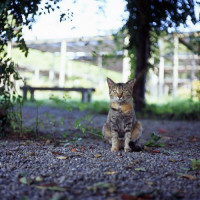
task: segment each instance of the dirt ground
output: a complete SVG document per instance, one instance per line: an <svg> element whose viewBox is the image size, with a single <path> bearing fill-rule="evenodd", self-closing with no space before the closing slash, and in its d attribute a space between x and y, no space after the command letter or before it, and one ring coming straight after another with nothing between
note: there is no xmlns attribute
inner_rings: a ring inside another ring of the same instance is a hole
<svg viewBox="0 0 200 200"><path fill-rule="evenodd" d="M13 140L8 138L0 140L0 199L44 199L59 200L63 199L86 200L132 200L155 199L184 199L189 200L196 199L200 199L200 167L196 161L200 158L200 122L196 121L187 121L141 120L144 128L143 136L140 142L144 144L149 141L151 133L153 132L162 138L158 142L164 144L164 147L149 147L139 152L132 152L126 153L122 151L115 153L110 152L110 145L106 143L102 139L95 137L89 132L83 136L81 140L75 143L68 143L67 139L73 136L77 131L73 125L75 120L85 115L87 113L78 111L69 112L62 109L51 108L43 106L39 110L39 122L40 120L39 132L40 136L44 135L49 137L49 139L33 140ZM25 107L23 110L23 126L35 132L36 116L36 107ZM98 115L94 117L93 127L100 130L107 117L104 115ZM53 134L58 138L56 144L51 137Z"/></svg>

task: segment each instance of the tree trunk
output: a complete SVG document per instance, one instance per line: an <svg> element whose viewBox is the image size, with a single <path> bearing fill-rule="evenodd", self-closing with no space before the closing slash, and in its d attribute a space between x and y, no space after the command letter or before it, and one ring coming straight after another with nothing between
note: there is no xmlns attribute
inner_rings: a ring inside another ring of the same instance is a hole
<svg viewBox="0 0 200 200"><path fill-rule="evenodd" d="M135 74L136 82L133 91L134 102L135 104L135 108L137 111L141 111L145 106L145 88L146 78L148 67L148 60L150 53L150 29L148 20L149 13L149 9L150 11L148 0L137 0L137 9L136 18L138 30L137 29L136 44L136 65Z"/></svg>

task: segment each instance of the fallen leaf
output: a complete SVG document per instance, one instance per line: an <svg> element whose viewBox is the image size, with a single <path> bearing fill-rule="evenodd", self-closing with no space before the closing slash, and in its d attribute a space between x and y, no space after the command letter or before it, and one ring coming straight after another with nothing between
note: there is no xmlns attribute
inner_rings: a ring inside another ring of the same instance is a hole
<svg viewBox="0 0 200 200"><path fill-rule="evenodd" d="M66 191L66 189L61 187L55 186L47 186L43 185L45 186L42 185L40 186L36 186L36 188L41 189L46 189L56 191Z"/></svg>
<svg viewBox="0 0 200 200"><path fill-rule="evenodd" d="M40 176L38 176L34 179L38 182L44 181L42 180L44 179Z"/></svg>
<svg viewBox="0 0 200 200"><path fill-rule="evenodd" d="M150 181L145 181L146 184L150 186L152 186L154 183Z"/></svg>
<svg viewBox="0 0 200 200"><path fill-rule="evenodd" d="M120 153L118 153L117 156L122 156L122 154Z"/></svg>
<svg viewBox="0 0 200 200"><path fill-rule="evenodd" d="M102 157L102 155L100 154L94 154L94 157L97 158Z"/></svg>
<svg viewBox="0 0 200 200"><path fill-rule="evenodd" d="M199 138L196 136L190 136L189 139L190 142L197 142Z"/></svg>
<svg viewBox="0 0 200 200"><path fill-rule="evenodd" d="M28 156L23 156L20 158L26 159L27 157Z"/></svg>
<svg viewBox="0 0 200 200"><path fill-rule="evenodd" d="M134 167L131 165L127 165L125 168L126 170L131 169Z"/></svg>
<svg viewBox="0 0 200 200"><path fill-rule="evenodd" d="M114 171L108 171L104 173L107 175L112 175L117 173Z"/></svg>
<svg viewBox="0 0 200 200"><path fill-rule="evenodd" d="M173 159L169 159L169 162L175 162L177 161Z"/></svg>
<svg viewBox="0 0 200 200"><path fill-rule="evenodd" d="M136 171L145 171L147 170L143 167L139 167L141 168L135 168Z"/></svg>
<svg viewBox="0 0 200 200"><path fill-rule="evenodd" d="M107 191L112 192L114 192L116 189L115 185L111 184L112 183L99 182L97 183L94 184L94 185L86 187L88 188L86 189L91 190L96 193L98 189L107 189Z"/></svg>
<svg viewBox="0 0 200 200"><path fill-rule="evenodd" d="M65 156L65 154L60 152L52 152L53 155L61 155Z"/></svg>
<svg viewBox="0 0 200 200"><path fill-rule="evenodd" d="M180 169L186 171L190 171L190 169L189 168L181 167L180 168Z"/></svg>
<svg viewBox="0 0 200 200"><path fill-rule="evenodd" d="M164 150L162 151L164 154L171 155L179 154L179 152L177 151Z"/></svg>
<svg viewBox="0 0 200 200"><path fill-rule="evenodd" d="M177 174L178 176L191 180L196 180L196 177L188 174L178 173Z"/></svg>
<svg viewBox="0 0 200 200"><path fill-rule="evenodd" d="M51 140L47 139L49 140L46 140L45 144L48 145L51 143Z"/></svg>
<svg viewBox="0 0 200 200"><path fill-rule="evenodd" d="M131 165L135 165L135 164L139 163L139 160L135 160L130 163Z"/></svg>
<svg viewBox="0 0 200 200"><path fill-rule="evenodd" d="M200 159L191 159L191 164L192 170L200 170Z"/></svg>
<svg viewBox="0 0 200 200"><path fill-rule="evenodd" d="M168 132L166 130L159 128L158 131L160 133L166 134Z"/></svg>
<svg viewBox="0 0 200 200"><path fill-rule="evenodd" d="M27 155L31 156L35 156L35 153L33 152L27 152Z"/></svg>
<svg viewBox="0 0 200 200"><path fill-rule="evenodd" d="M23 177L19 179L19 182L23 184L29 185L33 182L32 181L31 179L26 177Z"/></svg>
<svg viewBox="0 0 200 200"><path fill-rule="evenodd" d="M72 148L71 150L72 152L76 152L78 151L74 148Z"/></svg>
<svg viewBox="0 0 200 200"><path fill-rule="evenodd" d="M69 157L63 156L58 156L57 159L62 159L60 160L66 159Z"/></svg>
<svg viewBox="0 0 200 200"><path fill-rule="evenodd" d="M155 153L160 153L160 151L156 149L152 151Z"/></svg>
<svg viewBox="0 0 200 200"><path fill-rule="evenodd" d="M110 186L107 190L107 192L112 193L114 193L116 191L116 187L112 185L113 186Z"/></svg>

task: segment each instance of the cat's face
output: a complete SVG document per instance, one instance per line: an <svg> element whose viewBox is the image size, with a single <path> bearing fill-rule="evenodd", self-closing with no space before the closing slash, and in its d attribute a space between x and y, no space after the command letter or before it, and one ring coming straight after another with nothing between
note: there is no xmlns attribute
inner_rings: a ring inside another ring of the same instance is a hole
<svg viewBox="0 0 200 200"><path fill-rule="evenodd" d="M126 83L116 83L111 80L112 79L107 78L107 81L109 89L110 100L113 102L119 102L117 103L122 102L128 100L131 98L132 98L132 93L134 84L134 80L132 79L130 80Z"/></svg>

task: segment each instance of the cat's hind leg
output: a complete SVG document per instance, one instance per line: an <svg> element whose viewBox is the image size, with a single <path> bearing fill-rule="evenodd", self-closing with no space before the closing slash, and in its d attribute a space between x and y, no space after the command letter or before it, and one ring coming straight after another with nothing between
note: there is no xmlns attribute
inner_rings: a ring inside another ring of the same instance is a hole
<svg viewBox="0 0 200 200"><path fill-rule="evenodd" d="M125 135L124 150L126 152L128 152L134 149L136 149L136 147L140 147L137 144L138 141L142 134L142 126L140 122L138 121L136 121L133 127L134 128L131 128L127 127Z"/></svg>
<svg viewBox="0 0 200 200"><path fill-rule="evenodd" d="M135 121L137 122L135 123L133 129L132 130L131 137L131 141L136 142L139 140L142 134L142 130L143 130L141 123L139 121Z"/></svg>
<svg viewBox="0 0 200 200"><path fill-rule="evenodd" d="M129 144L130 148L131 146L132 151L140 151L144 148L142 146L138 144L138 142L142 134L143 129L141 123L138 121L137 120L132 130L131 139L130 143Z"/></svg>

